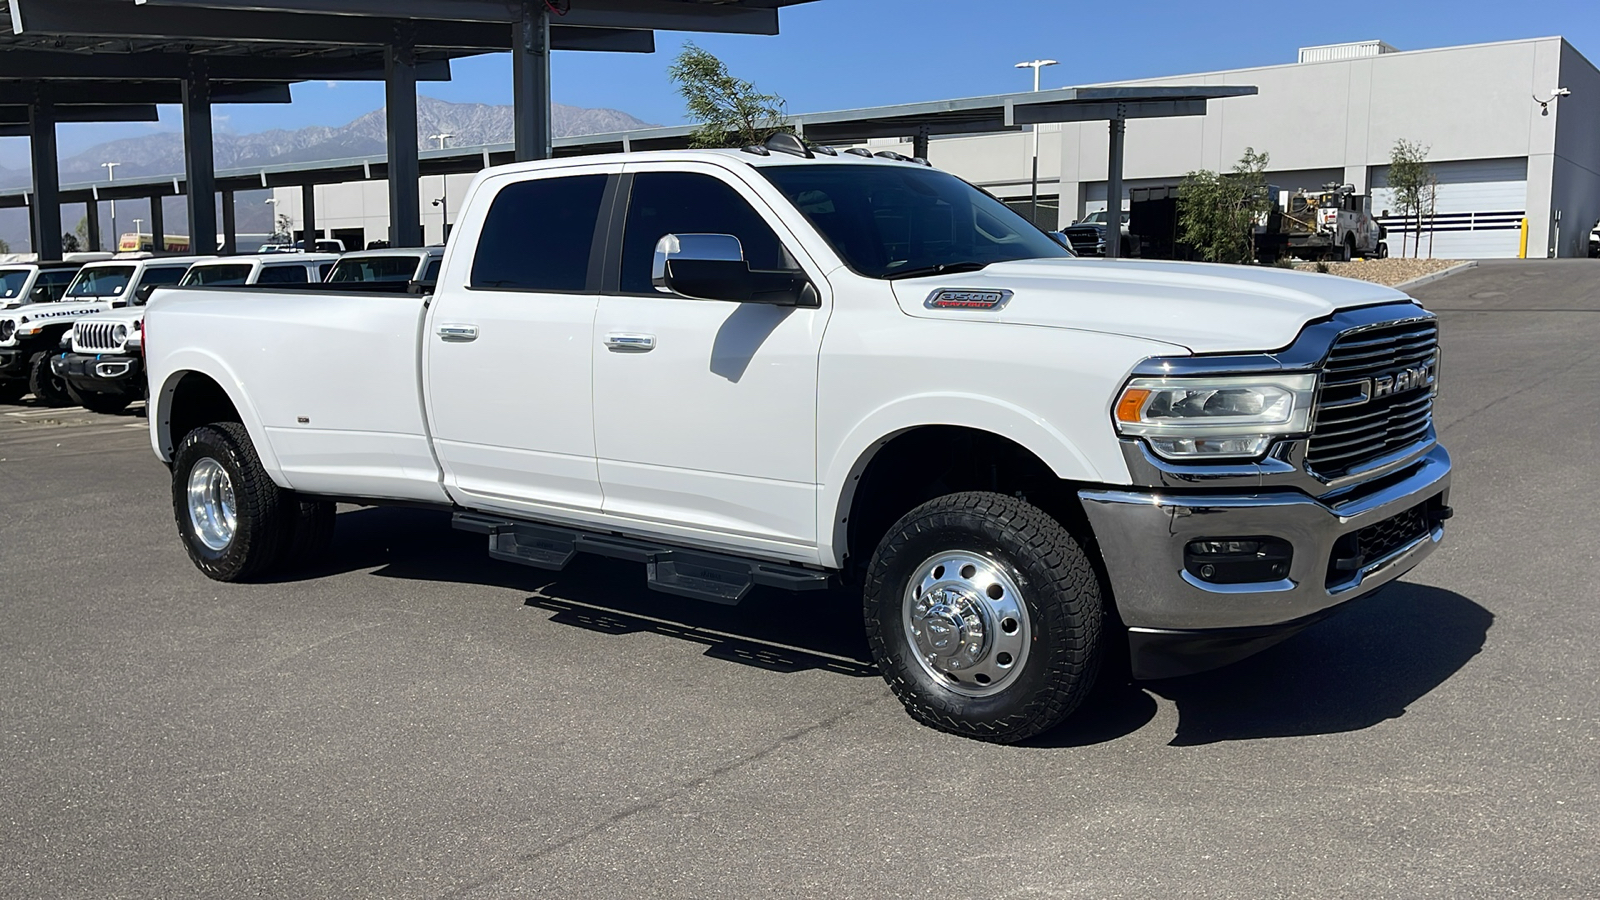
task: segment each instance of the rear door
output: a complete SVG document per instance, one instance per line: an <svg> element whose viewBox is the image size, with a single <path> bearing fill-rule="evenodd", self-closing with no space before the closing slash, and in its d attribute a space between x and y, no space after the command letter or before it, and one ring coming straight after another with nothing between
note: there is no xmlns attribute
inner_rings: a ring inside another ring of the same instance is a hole
<svg viewBox="0 0 1600 900"><path fill-rule="evenodd" d="M652 531L715 542L719 536L735 536L740 547L757 541L778 555L813 560L816 541L816 379L819 350L830 302L826 283L763 198L729 172L707 164L636 163L631 165L619 259L601 302L594 333L594 432L606 514L646 524ZM751 269L804 269L821 297L821 309L690 299L656 289L650 281L654 247L664 234L725 233L738 238Z"/></svg>
<svg viewBox="0 0 1600 900"><path fill-rule="evenodd" d="M590 521L600 513L601 496L594 455L592 412L592 332L599 285L602 210L608 208L619 166L577 166L492 176L479 183L455 235L422 338L428 412L437 453L445 472L445 484L457 501L478 508L534 513L544 518Z"/></svg>

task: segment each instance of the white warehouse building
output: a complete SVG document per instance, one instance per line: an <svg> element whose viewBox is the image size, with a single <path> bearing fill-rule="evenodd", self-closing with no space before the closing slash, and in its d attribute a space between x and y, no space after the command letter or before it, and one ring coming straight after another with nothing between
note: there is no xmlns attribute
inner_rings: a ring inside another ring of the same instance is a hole
<svg viewBox="0 0 1600 900"><path fill-rule="evenodd" d="M1404 52L1378 41L1303 48L1296 63L1120 82L1116 86L1187 85L1255 85L1258 95L1210 101L1206 116L1127 120L1123 203L1129 189L1176 184L1190 170L1229 170L1248 147L1270 154L1269 182L1289 190L1347 183L1372 196L1371 209L1390 230L1391 252L1413 240L1386 186L1389 155L1399 139L1425 146L1439 188L1422 225L1422 253L1444 258L1518 257L1526 218L1526 256L1586 256L1590 232L1600 218L1600 71L1563 38L1553 37ZM1038 126L1040 224L1054 228L1106 207L1109 130L1103 121ZM1017 130L931 138L927 154L933 163L991 191L1025 213L1031 208L1033 135ZM372 241L387 233L387 197L383 181L322 186L317 189L318 233ZM426 241L441 242L473 176L425 176L420 183ZM278 188L279 209L293 212L299 230L299 188ZM910 138L871 141L872 148L912 153Z"/></svg>

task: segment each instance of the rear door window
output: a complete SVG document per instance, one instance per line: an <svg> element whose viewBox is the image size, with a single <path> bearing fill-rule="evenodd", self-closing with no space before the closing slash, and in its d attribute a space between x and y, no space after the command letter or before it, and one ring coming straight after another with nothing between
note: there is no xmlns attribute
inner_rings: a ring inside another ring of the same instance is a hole
<svg viewBox="0 0 1600 900"><path fill-rule="evenodd" d="M307 271L303 265L278 265L264 267L257 280L257 284L303 284L308 282Z"/></svg>
<svg viewBox="0 0 1600 900"><path fill-rule="evenodd" d="M196 266L189 269L180 282L185 285L224 286L245 284L252 268L250 263ZM151 269L143 282L149 284L165 283L152 278L156 270Z"/></svg>
<svg viewBox="0 0 1600 900"><path fill-rule="evenodd" d="M534 179L510 184L498 192L488 212L473 260L470 283L471 288L550 292L581 292L587 289L592 247L608 175L594 174Z"/></svg>

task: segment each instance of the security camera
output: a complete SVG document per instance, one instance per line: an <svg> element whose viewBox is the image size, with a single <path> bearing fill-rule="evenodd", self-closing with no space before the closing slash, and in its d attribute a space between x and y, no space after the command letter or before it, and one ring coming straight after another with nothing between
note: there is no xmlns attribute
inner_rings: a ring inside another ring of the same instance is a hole
<svg viewBox="0 0 1600 900"><path fill-rule="evenodd" d="M1570 96L1571 92L1570 89L1563 87L1558 87L1552 90L1552 98Z"/></svg>

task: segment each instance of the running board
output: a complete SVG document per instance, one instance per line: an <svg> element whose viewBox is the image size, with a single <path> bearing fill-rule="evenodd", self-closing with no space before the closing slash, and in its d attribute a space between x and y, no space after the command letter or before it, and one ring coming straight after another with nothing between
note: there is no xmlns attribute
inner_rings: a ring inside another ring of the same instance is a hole
<svg viewBox="0 0 1600 900"><path fill-rule="evenodd" d="M530 523L476 513L455 513L451 522L455 529L488 535L490 558L555 571L563 569L578 552L645 563L649 589L725 605L738 604L756 584L792 591L826 590L831 584L828 574L817 570L669 546L636 539Z"/></svg>

